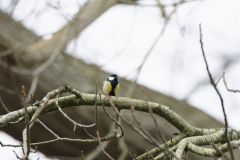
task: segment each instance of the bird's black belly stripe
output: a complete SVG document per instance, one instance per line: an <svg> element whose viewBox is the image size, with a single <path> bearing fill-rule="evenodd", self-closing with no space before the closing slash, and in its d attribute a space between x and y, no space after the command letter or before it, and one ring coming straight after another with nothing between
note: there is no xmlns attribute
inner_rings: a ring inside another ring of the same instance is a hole
<svg viewBox="0 0 240 160"><path fill-rule="evenodd" d="M114 96L115 96L114 90L116 87L118 83L116 82L110 82L112 87L112 89L109 94L109 95Z"/></svg>

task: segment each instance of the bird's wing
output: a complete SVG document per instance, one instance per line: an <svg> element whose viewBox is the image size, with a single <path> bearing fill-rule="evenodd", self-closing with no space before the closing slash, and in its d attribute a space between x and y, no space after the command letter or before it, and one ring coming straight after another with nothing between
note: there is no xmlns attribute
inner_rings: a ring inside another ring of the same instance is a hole
<svg viewBox="0 0 240 160"><path fill-rule="evenodd" d="M118 84L114 90L114 91L116 95L119 90L120 88L120 83L118 83Z"/></svg>

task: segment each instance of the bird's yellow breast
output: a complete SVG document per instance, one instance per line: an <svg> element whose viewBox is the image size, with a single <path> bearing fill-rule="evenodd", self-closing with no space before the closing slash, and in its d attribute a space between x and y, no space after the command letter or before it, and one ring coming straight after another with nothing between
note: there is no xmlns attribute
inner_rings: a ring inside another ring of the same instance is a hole
<svg viewBox="0 0 240 160"><path fill-rule="evenodd" d="M109 94L112 89L111 83L108 81L104 81L103 84L103 90L105 94Z"/></svg>

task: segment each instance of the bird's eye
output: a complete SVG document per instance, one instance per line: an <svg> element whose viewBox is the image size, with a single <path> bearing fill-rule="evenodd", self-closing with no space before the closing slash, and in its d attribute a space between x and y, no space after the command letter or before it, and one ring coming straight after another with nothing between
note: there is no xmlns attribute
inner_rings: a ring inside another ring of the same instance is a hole
<svg viewBox="0 0 240 160"><path fill-rule="evenodd" d="M110 77L108 78L110 81L114 79L116 77Z"/></svg>

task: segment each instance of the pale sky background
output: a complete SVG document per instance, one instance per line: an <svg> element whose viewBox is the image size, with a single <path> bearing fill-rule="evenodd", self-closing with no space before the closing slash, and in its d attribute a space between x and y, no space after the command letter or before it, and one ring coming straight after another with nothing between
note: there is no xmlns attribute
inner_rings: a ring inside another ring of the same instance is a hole
<svg viewBox="0 0 240 160"><path fill-rule="evenodd" d="M144 65L137 82L148 87L181 100L185 99L191 104L223 122L223 115L219 98L213 88L210 84L200 86L192 94L192 90L201 82L208 82L208 78L200 47L199 38L199 24L202 23L204 49L212 75L216 77L215 82L220 77L223 71L222 67L224 63L229 60L235 60L235 63L225 70L229 88L236 89L240 89L240 19L240 0L207 0L201 1L191 2L181 5L171 18L163 35L160 39ZM142 0L140 4L147 4L148 6L140 6L118 5L110 9L83 31L76 40L72 41L67 48L67 52L89 63L98 65L104 70L128 79L132 79L136 73L136 69L142 62L144 57L161 31L164 22L160 15L160 11L158 7L150 6L156 4L155 0ZM62 13L70 19L78 10L80 5L85 1L73 0L60 0L61 12L47 5L47 2L55 6L59 5L57 0L52 0L48 1L44 0L21 0L13 13L13 17L18 21L23 20L22 22L25 26L46 39L51 38L51 35L62 27L67 22ZM239 99L240 93L235 93L227 92L221 80L218 85L218 87L224 99L229 126L240 131L240 101ZM9 13L11 9L9 6L11 1L0 0L0 9ZM168 6L167 13L171 12L173 8ZM166 0L162 2L170 3L175 1ZM11 156L15 159L15 155L10 153ZM1 140L4 133L0 133ZM184 33L180 31L184 29ZM7 143L15 143L10 141Z"/></svg>

